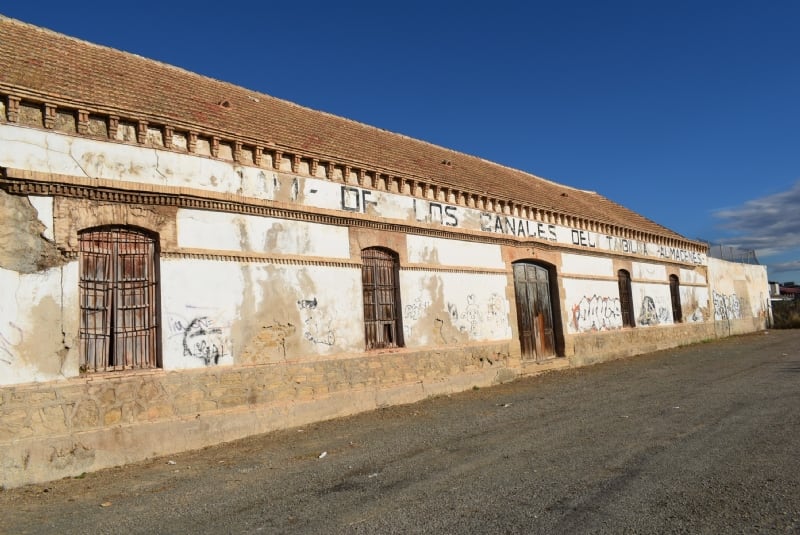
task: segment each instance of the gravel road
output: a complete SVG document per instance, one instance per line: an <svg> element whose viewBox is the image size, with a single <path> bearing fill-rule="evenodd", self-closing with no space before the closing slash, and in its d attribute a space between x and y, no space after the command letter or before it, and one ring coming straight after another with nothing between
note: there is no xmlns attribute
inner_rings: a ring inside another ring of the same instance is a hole
<svg viewBox="0 0 800 535"><path fill-rule="evenodd" d="M671 350L584 368L550 373L505 384L266 435L51 483L1 491L2 533L310 533L314 534L371 533L800 533L800 330L767 332Z"/></svg>

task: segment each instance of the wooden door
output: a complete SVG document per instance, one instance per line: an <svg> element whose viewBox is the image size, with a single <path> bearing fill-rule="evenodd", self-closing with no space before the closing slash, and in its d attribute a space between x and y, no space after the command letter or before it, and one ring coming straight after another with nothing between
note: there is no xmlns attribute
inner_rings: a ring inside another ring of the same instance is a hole
<svg viewBox="0 0 800 535"><path fill-rule="evenodd" d="M547 269L530 263L515 263L514 268L514 277L516 301L522 358L540 361L556 356L550 289L549 274Z"/></svg>

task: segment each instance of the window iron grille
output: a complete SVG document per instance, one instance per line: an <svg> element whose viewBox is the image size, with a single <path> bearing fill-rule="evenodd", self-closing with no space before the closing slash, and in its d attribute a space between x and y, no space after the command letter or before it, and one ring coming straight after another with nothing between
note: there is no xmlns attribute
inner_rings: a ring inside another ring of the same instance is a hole
<svg viewBox="0 0 800 535"><path fill-rule="evenodd" d="M117 227L106 227L82 232L79 237L80 247L80 272L79 281L80 311L81 371L88 372L154 368L160 365L158 357L158 297L157 244L154 237L132 229Z"/></svg>

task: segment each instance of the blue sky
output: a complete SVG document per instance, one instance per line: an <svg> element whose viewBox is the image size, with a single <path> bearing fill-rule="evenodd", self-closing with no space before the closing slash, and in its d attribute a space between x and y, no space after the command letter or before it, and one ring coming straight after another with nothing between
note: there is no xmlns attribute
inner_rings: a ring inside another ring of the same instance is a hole
<svg viewBox="0 0 800 535"><path fill-rule="evenodd" d="M800 281L800 1L540 1L517 2L429 1L246 2L209 4L142 0L137 2L58 2L27 0L1 4L0 13L73 36L134 53L301 104L501 163L571 186L596 191L688 237L756 249L760 261L770 266L770 280Z"/></svg>

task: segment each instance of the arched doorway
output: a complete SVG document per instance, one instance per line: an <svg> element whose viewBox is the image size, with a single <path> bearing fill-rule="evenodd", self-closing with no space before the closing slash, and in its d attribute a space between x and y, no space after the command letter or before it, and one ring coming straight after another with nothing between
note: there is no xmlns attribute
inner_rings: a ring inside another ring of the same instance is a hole
<svg viewBox="0 0 800 535"><path fill-rule="evenodd" d="M550 272L547 268L528 262L517 262L513 266L515 293L522 358L528 360L542 361L557 356L556 343L553 322L553 303L551 297Z"/></svg>

